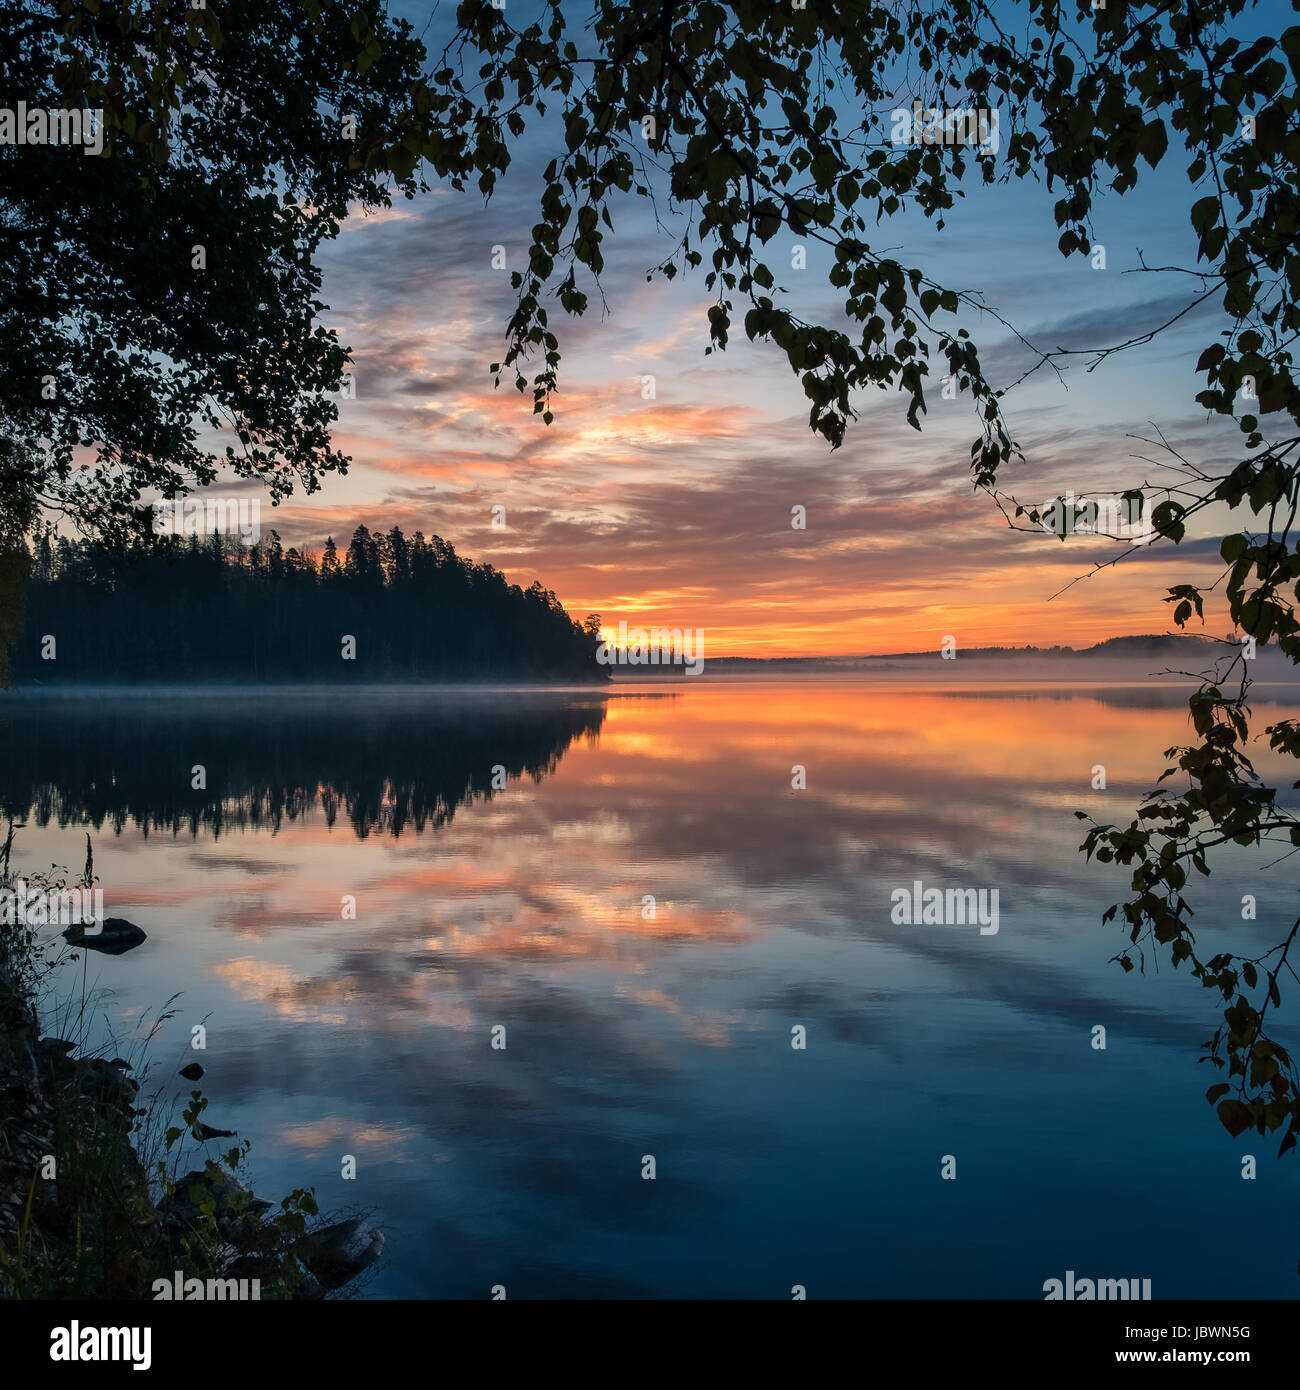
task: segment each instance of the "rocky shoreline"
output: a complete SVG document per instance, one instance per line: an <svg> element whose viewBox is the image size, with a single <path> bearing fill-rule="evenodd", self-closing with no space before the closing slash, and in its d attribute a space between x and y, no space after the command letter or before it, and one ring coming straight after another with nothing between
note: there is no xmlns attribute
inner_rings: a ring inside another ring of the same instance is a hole
<svg viewBox="0 0 1300 1390"><path fill-rule="evenodd" d="M136 1148L139 1085L125 1059L81 1055L67 1039L43 1036L32 1000L6 964L0 962L0 1298L149 1298L223 1296L240 1279L256 1298L318 1299L343 1290L380 1257L384 1235L361 1218L321 1223L312 1194L299 1191L275 1205L252 1195L235 1175L241 1148L169 1181L160 1163L152 1176ZM226 1134L199 1124L200 1094L194 1091L188 1129L199 1141Z"/></svg>

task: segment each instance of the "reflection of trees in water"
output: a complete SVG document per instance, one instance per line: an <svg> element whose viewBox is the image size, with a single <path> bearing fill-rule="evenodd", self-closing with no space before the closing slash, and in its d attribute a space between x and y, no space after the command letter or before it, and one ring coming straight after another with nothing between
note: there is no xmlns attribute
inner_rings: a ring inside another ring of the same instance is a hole
<svg viewBox="0 0 1300 1390"><path fill-rule="evenodd" d="M318 811L329 824L344 816L362 838L374 830L393 836L443 825L471 797L492 795L493 766L503 767L510 780L527 775L537 782L554 770L570 744L578 737L597 738L606 710L600 697L528 695L488 698L478 704L363 701L350 692L337 702L253 701L233 689L227 699L170 706L159 702L15 704L0 709L0 808L6 816L46 825L87 824L119 831L130 822L150 831L272 829ZM206 788L191 788L193 766L206 768Z"/></svg>

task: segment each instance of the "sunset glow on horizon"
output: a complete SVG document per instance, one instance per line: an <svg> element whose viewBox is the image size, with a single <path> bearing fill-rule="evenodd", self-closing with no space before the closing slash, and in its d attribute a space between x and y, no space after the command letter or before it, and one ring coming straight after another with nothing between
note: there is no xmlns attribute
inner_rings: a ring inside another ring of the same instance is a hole
<svg viewBox="0 0 1300 1390"><path fill-rule="evenodd" d="M562 358L550 427L514 383L513 365L492 383L516 297L509 275L523 265L542 181L524 158L489 201L442 186L371 216L354 215L322 253L324 321L352 351L355 398L340 399L333 441L354 460L348 472L262 516L290 544L318 550L331 534L342 553L355 525L440 535L470 560L490 562L523 588L540 579L577 621L599 612L603 623L703 629L708 655L817 656L932 650L948 634L964 649L986 645L1086 646L1110 637L1169 631L1168 585L1213 580L1219 569L1212 516L1183 542L1083 577L1120 553L1114 544L1012 530L993 499L972 489L968 460L981 424L968 394L947 399L933 362L920 432L907 426L902 392L859 390L844 446L834 451L808 428L808 401L779 348L747 339L736 321L725 351L706 353L711 297L701 275L648 279L684 226L669 208L659 218L637 197L616 201L599 294L581 318L550 305ZM1197 353L1218 332L1221 311L1209 303L1180 315L1155 351L1118 354L1091 370L1086 351L1157 326L1187 306L1179 288L1132 271L1195 259L1191 228L1154 216L1182 176L1162 166L1127 198L1097 197L1108 257L1105 269L1059 254L1051 199L1021 183L967 187L943 230L908 210L890 220L889 236L921 270L979 293L991 312L964 316L990 381L1010 389L1002 404L1025 461L1004 468L999 487L1029 506L1062 494L1111 495L1142 485L1151 499L1178 480L1167 445L1205 463L1235 448L1236 426L1195 407ZM827 246L782 235L766 252L784 272L772 294L812 322L843 323ZM1037 345L1080 353L1056 371L1031 372L1035 359L1017 333ZM792 509L804 508L805 530L792 528ZM1207 632L1227 627L1207 611Z"/></svg>

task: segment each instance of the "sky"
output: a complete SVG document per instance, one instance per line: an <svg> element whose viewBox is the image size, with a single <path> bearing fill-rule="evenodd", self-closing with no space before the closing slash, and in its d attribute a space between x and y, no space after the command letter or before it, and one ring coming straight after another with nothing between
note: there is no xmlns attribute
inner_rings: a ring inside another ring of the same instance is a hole
<svg viewBox="0 0 1300 1390"><path fill-rule="evenodd" d="M1119 551L1111 542L1013 531L987 495L972 492L967 459L978 425L969 396L943 402L932 376L923 431L907 426L903 394L863 393L843 447L834 451L807 427L808 402L778 348L748 342L738 328L725 352L706 356L709 296L700 273L647 282L646 271L673 247L642 199L616 202L603 289L583 319L552 313L564 357L552 426L533 414L531 395L491 384L514 299L508 272L523 265L542 187L543 141L530 138L492 202L442 186L371 216L354 215L323 253L325 321L353 348L356 400L341 400L335 442L354 459L349 473L263 517L287 543L318 548L331 533L342 548L355 523L436 533L525 586L539 578L576 618L598 611L604 624L695 628L709 655L788 656L933 650L949 635L962 646L1088 644L1111 636L1171 630L1165 588L1217 575L1217 544L1203 528L1178 549L1158 548L1081 579ZM1177 147L1132 193L1102 200L1094 225L1107 265L1059 255L1052 195L1040 181L970 187L940 232L918 215L903 215L877 227L873 242L953 288L982 291L986 302L1039 347L1086 349L1117 343L1162 324L1195 298L1198 281L1140 267L1196 264L1185 156ZM1221 313L1207 305L1144 347L1113 356L1094 371L1076 357L1060 379L1043 368L1003 403L1026 460L1006 474L1005 490L1034 505L1069 490L1082 497L1169 483L1156 435L1202 464L1235 456L1236 429L1196 407L1195 357L1223 328ZM826 249L782 231L766 248L788 303L806 317L835 314ZM1032 359L992 316L966 317L994 384L1012 384ZM505 247L507 269L493 269L493 247ZM793 508L806 509L806 529L792 529ZM797 245L806 244L806 269L792 267Z"/></svg>

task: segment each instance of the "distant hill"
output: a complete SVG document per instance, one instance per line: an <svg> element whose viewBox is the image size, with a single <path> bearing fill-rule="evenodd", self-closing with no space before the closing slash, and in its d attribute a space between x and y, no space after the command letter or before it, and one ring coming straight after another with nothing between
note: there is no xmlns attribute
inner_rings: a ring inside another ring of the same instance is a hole
<svg viewBox="0 0 1300 1390"><path fill-rule="evenodd" d="M1112 679L1121 668L1126 679L1142 679L1168 668L1173 672L1199 671L1230 650L1225 642L1197 634L1145 634L1108 639L1087 647L1051 646L957 648L956 658L945 661L938 650L862 655L792 657L706 657L704 674L749 676L860 674L865 675L936 674L938 678L996 674L1031 679L1086 678L1086 673L1097 671ZM1273 646L1259 650L1256 679L1300 681L1300 671ZM618 667L614 679L622 682L661 678L690 680L679 666Z"/></svg>

